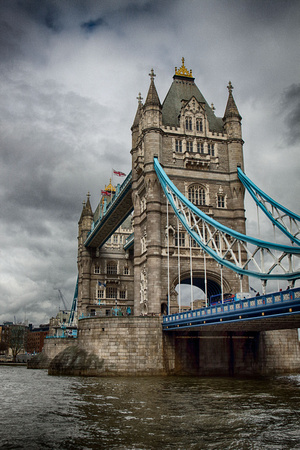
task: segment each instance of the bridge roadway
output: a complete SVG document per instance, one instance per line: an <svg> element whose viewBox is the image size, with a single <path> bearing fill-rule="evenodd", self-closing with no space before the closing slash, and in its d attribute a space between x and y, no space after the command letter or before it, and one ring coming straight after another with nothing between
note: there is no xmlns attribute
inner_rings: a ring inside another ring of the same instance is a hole
<svg viewBox="0 0 300 450"><path fill-rule="evenodd" d="M163 331L201 331L263 331L283 329L300 328L300 288L295 288L289 290L277 292L247 299L219 304L212 306L169 315L163 317Z"/></svg>

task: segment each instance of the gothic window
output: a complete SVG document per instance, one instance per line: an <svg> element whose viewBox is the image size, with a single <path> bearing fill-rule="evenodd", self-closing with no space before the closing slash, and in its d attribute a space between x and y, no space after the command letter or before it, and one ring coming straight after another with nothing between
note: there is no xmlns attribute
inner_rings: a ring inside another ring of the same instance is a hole
<svg viewBox="0 0 300 450"><path fill-rule="evenodd" d="M218 208L225 208L225 196L222 194L218 194L217 199L217 204Z"/></svg>
<svg viewBox="0 0 300 450"><path fill-rule="evenodd" d="M94 272L95 274L99 274L100 272L100 270L99 266L95 266L94 268Z"/></svg>
<svg viewBox="0 0 300 450"><path fill-rule="evenodd" d="M189 199L193 204L198 206L202 206L206 204L205 191L205 190L202 186L198 185L194 185L190 187L188 191L188 197Z"/></svg>
<svg viewBox="0 0 300 450"><path fill-rule="evenodd" d="M111 298L117 299L117 288L113 287L108 287L106 291L106 295L107 293L106 298L113 299Z"/></svg>
<svg viewBox="0 0 300 450"><path fill-rule="evenodd" d="M200 132L203 132L203 123L202 119L197 119L196 122L196 130Z"/></svg>
<svg viewBox="0 0 300 450"><path fill-rule="evenodd" d="M185 247L185 232L179 232L179 246L181 247ZM175 235L175 246L178 246L178 232L176 232Z"/></svg>
<svg viewBox="0 0 300 450"><path fill-rule="evenodd" d="M129 275L129 269L126 265L124 268L124 275Z"/></svg>
<svg viewBox="0 0 300 450"><path fill-rule="evenodd" d="M187 152L193 152L193 142L191 141L187 141L186 144L186 148Z"/></svg>
<svg viewBox="0 0 300 450"><path fill-rule="evenodd" d="M191 131L192 129L192 119L191 117L187 117L186 120L186 130L187 130Z"/></svg>
<svg viewBox="0 0 300 450"><path fill-rule="evenodd" d="M118 244L118 235L114 235L113 238L113 242L114 244Z"/></svg>
<svg viewBox="0 0 300 450"><path fill-rule="evenodd" d="M111 274L117 274L117 264L114 262L108 262L107 265L107 274L113 275Z"/></svg>
<svg viewBox="0 0 300 450"><path fill-rule="evenodd" d="M119 294L119 298L122 299L126 299L126 290L120 290Z"/></svg>
<svg viewBox="0 0 300 450"><path fill-rule="evenodd" d="M214 144L208 144L208 155L215 156Z"/></svg>
<svg viewBox="0 0 300 450"><path fill-rule="evenodd" d="M204 144L201 142L197 142L197 152L203 154L204 152Z"/></svg>
<svg viewBox="0 0 300 450"><path fill-rule="evenodd" d="M175 151L181 153L182 153L182 141L178 139L176 139L175 142Z"/></svg>

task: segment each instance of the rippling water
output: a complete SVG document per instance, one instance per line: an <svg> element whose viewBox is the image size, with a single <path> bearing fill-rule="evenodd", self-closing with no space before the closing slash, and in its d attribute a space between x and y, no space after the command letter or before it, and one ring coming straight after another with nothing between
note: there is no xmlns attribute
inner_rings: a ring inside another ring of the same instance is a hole
<svg viewBox="0 0 300 450"><path fill-rule="evenodd" d="M50 377L45 370L28 370L24 367L14 367L0 366L0 449L11 449L185 449L300 449L300 375L276 377L269 379L193 378L189 377L95 378L67 377Z"/></svg>

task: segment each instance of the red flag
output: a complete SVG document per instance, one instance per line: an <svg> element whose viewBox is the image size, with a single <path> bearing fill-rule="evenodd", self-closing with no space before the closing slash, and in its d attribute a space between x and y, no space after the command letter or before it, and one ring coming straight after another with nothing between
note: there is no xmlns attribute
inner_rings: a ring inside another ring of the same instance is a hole
<svg viewBox="0 0 300 450"><path fill-rule="evenodd" d="M115 175L122 177L127 175L126 174L122 172L118 171L116 171L113 169L114 176Z"/></svg>
<svg viewBox="0 0 300 450"><path fill-rule="evenodd" d="M101 190L101 194L104 196L111 196L111 192L105 190Z"/></svg>

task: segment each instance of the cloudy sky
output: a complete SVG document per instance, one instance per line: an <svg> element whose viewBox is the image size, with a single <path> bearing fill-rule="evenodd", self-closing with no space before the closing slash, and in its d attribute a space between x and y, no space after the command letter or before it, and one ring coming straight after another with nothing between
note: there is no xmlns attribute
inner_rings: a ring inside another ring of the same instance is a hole
<svg viewBox="0 0 300 450"><path fill-rule="evenodd" d="M0 321L25 318L37 325L57 313L60 304L57 288L61 289L70 307L72 301L77 274L77 225L86 193L90 190L92 207L96 207L101 190L108 181L112 168L128 173L130 169L131 127L137 107L137 96L140 91L145 99L148 89L150 68L154 68L156 75L155 83L162 102L171 84L175 66L179 66L184 55L187 69L192 69L197 85L209 103L214 103L217 115L223 117L228 95L226 87L230 79L234 87L233 93L243 121L244 152L246 173L257 185L283 204L299 214L300 79L300 4L298 0L185 0L0 0L0 159L0 196L1 200L0 243ZM252 211L249 205L248 222L251 228Z"/></svg>

